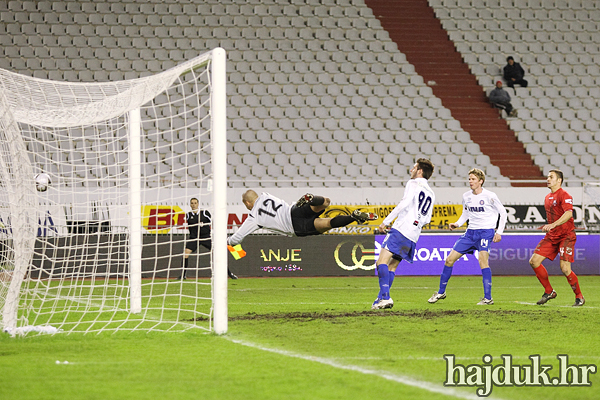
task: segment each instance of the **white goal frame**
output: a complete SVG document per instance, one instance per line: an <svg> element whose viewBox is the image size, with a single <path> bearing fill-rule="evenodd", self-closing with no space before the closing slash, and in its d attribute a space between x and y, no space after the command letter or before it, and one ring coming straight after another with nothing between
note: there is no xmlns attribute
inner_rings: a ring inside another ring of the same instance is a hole
<svg viewBox="0 0 600 400"><path fill-rule="evenodd" d="M122 82L92 83L74 83L56 82L23 76L0 69L0 129L3 133L0 144L3 148L4 158L0 159L0 179L6 182L21 182L20 195L20 200L12 200L10 210L13 227L18 228L28 226L27 231L38 229L36 222L22 217L38 206L32 167L22 141L19 137L19 123L37 124L28 119L31 112L41 121L45 117L43 112L35 113L36 104L24 104L29 97L20 97L15 88L19 85L30 85L36 90L47 83L83 88L88 85L98 92L103 92L103 86L110 87L114 94L114 102L121 106L124 102L128 122L129 196L128 212L129 216L129 269L127 278L129 283L129 313L136 314L142 313L142 203L140 197L140 149L142 130L140 107L153 98L152 89L157 90L158 84L152 82L152 76ZM227 188L226 53L221 47L195 58L156 75L173 75L173 79L201 66L210 65L208 72L211 81L210 102L210 134L212 174L208 191L212 191L212 270L211 289L212 305L210 313L212 318L212 330L219 335L228 331L227 278L228 262L227 239ZM32 249L28 254L16 255L14 269L8 274L0 268L0 327L11 333L17 330L20 291L32 262L34 238L20 238L18 229L13 229L10 240L15 243L22 242L22 249ZM94 110L96 121L112 117L104 112L102 107L92 110L90 104L74 106L72 112L85 115ZM134 82L151 82L140 89ZM139 100L126 105L129 95ZM25 213L17 209L20 204L29 209ZM12 160L13 166L7 166L5 160ZM9 279L11 284L2 286ZM124 115L122 106L119 115Z"/></svg>

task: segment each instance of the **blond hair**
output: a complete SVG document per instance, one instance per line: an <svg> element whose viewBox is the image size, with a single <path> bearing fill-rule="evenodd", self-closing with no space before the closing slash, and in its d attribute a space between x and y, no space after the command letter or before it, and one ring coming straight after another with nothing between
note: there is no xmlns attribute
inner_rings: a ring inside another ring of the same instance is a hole
<svg viewBox="0 0 600 400"><path fill-rule="evenodd" d="M478 179L483 181L484 183L485 181L485 174L482 170L477 168L474 168L469 171L469 175L471 175L471 174L477 177Z"/></svg>

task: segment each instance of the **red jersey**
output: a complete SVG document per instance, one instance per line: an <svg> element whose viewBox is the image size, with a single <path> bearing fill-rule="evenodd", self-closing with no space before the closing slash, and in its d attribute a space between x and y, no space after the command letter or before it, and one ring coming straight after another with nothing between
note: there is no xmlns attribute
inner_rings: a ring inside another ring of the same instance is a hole
<svg viewBox="0 0 600 400"><path fill-rule="evenodd" d="M573 211L573 197L561 188L559 188L556 192L548 194L545 198L545 207L548 224L550 224L556 221L567 211ZM572 216L567 222L554 228L547 233L547 236L553 238L563 237L574 231L574 220Z"/></svg>

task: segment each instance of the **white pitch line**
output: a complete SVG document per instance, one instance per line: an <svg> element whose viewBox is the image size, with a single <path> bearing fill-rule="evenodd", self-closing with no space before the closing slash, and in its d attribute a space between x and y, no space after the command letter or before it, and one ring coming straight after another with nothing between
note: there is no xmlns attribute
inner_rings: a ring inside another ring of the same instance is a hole
<svg viewBox="0 0 600 400"><path fill-rule="evenodd" d="M317 288L309 287L287 287L277 288L278 291L289 290L316 291L320 291L324 290L328 291L335 290L374 290L378 288L374 285L369 287L315 287ZM426 290L437 289L439 286L394 286L394 290ZM241 288L231 288L230 286L229 291L243 292L260 291L273 291L273 287ZM457 290L464 289L481 289L481 285L477 286L471 286L453 287ZM534 289L538 287L537 285L533 286L523 286L519 287L511 286L510 289ZM586 285L586 288L595 287L595 286ZM501 290L504 288L498 288L495 290Z"/></svg>
<svg viewBox="0 0 600 400"><path fill-rule="evenodd" d="M474 394L470 394L455 389L434 384L429 382L421 381L405 376L390 373L385 371L372 369L353 365L342 364L332 359L301 354L279 349L270 348L250 342L234 339L223 335L222 337L234 343L253 348L277 354L286 356L315 362L335 368L357 372L364 374L377 376L395 382L425 390L430 392L468 400L480 400L481 398ZM495 400L501 400L494 397L488 397L488 399Z"/></svg>
<svg viewBox="0 0 600 400"><path fill-rule="evenodd" d="M386 356L385 358L381 357L338 357L337 360L371 360L380 361L392 359L402 361L444 361L439 357L415 357L411 356L403 357L392 357ZM569 362L574 359L581 360L600 360L600 356L576 355L569 355ZM467 361L476 360L482 361L482 357L455 357L455 360ZM512 355L512 360L530 360L529 356L516 356ZM556 359L556 355L539 355L543 359ZM495 356L494 360L501 360L501 356Z"/></svg>
<svg viewBox="0 0 600 400"><path fill-rule="evenodd" d="M536 303L517 301L514 302L518 304L539 306L540 308L541 309L545 307L564 308L580 308L578 307L574 307L571 305L557 305L549 304L539 305ZM584 305L583 308L588 309L597 309L600 307L590 306Z"/></svg>

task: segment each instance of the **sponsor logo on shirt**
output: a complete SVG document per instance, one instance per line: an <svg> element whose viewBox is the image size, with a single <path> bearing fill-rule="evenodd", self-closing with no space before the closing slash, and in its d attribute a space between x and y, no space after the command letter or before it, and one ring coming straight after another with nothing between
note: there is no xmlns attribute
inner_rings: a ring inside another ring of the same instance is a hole
<svg viewBox="0 0 600 400"><path fill-rule="evenodd" d="M467 209L471 212L485 212L485 211L484 207L467 207Z"/></svg>

